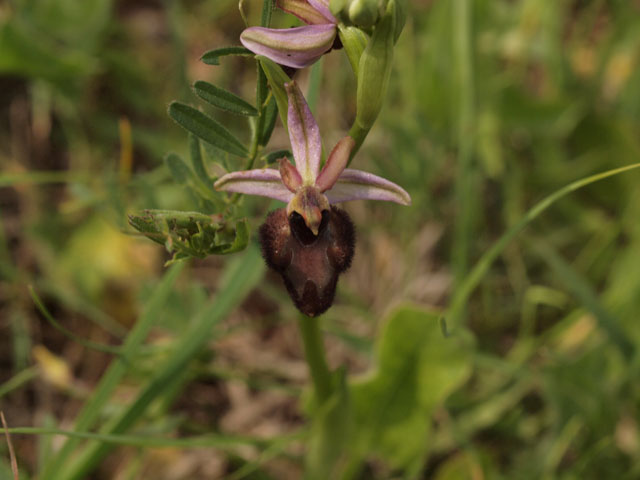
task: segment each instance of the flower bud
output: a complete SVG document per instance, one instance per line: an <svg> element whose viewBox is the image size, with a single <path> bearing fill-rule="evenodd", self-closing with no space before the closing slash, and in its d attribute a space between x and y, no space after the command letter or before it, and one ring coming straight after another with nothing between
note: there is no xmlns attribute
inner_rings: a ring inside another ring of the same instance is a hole
<svg viewBox="0 0 640 480"><path fill-rule="evenodd" d="M352 68L357 78L358 74L359 64L360 59L369 39L366 33L357 27L340 25L339 30L339 36L345 52L347 55Z"/></svg>
<svg viewBox="0 0 640 480"><path fill-rule="evenodd" d="M378 19L379 14L378 9L378 4L377 0L352 0L348 8L348 17L352 24L358 27L365 28L369 28L374 26Z"/></svg>

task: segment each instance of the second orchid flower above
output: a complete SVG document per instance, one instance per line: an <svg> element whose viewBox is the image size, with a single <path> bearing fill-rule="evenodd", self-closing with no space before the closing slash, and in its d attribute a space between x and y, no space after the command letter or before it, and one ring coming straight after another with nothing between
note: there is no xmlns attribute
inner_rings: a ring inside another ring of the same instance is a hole
<svg viewBox="0 0 640 480"><path fill-rule="evenodd" d="M277 4L283 10L294 15L304 21L308 25L286 29L278 29L259 27L251 27L244 30L240 38L242 44L247 48L257 54L263 55L280 64L297 69L307 67L313 63L333 47L337 33L337 21L329 9L329 0L278 0Z"/></svg>

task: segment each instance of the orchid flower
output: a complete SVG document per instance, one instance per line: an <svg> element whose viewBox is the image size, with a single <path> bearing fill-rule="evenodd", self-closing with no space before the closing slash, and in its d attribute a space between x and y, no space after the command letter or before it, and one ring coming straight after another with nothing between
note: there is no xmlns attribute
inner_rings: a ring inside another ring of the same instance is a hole
<svg viewBox="0 0 640 480"><path fill-rule="evenodd" d="M332 48L337 34L337 21L329 9L329 0L277 0L277 5L283 10L296 16L306 23L306 26L284 29L274 29L262 27L251 27L244 30L240 37L241 43L247 48L256 54L265 56L277 63L294 68L303 68L309 66Z"/></svg>
<svg viewBox="0 0 640 480"><path fill-rule="evenodd" d="M295 212L302 216L307 227L316 236L322 219L322 212L330 209L330 205L356 199L364 199L390 201L408 206L411 202L409 194L395 183L367 172L345 168L355 141L350 136L346 136L337 143L329 155L324 167L320 170L322 147L318 126L297 84L293 81L285 85L288 97L288 123L290 139L295 166L283 157L279 162L279 170L267 168L234 172L224 175L214 185L217 190L263 196L287 202L287 216Z"/></svg>
<svg viewBox="0 0 640 480"><path fill-rule="evenodd" d="M349 135L340 140L330 153L324 167L320 169L322 148L318 127L301 92L294 81L285 85L288 97L288 126L295 166L286 158L280 159L279 170L266 168L235 172L224 175L214 185L217 190L270 197L287 203L287 208L272 211L260 229L259 237L264 257L268 265L280 274L296 307L307 316L317 316L332 305L339 275L349 268L355 249L355 233L353 225L347 213L333 206L337 203L357 199L386 200L409 206L411 199L407 192L395 183L367 172L345 168L355 142Z"/></svg>

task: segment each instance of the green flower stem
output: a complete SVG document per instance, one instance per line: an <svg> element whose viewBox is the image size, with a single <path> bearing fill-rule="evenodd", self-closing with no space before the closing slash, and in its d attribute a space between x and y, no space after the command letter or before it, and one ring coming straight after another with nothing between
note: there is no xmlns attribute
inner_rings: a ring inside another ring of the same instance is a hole
<svg viewBox="0 0 640 480"><path fill-rule="evenodd" d="M257 94L257 105L259 113L254 125L248 160L245 170L252 170L259 151L260 143L260 138L264 127L265 117L265 99L267 96L268 89L266 87L266 77L259 62L257 62L258 81Z"/></svg>
<svg viewBox="0 0 640 480"><path fill-rule="evenodd" d="M265 107L267 102L269 91L266 76L259 61L257 67L256 106L259 112L256 120L253 124L252 136L246 165L244 170L249 170L253 169L256 159L260 150L260 138L264 127L265 117ZM274 0L264 0L262 9L261 22L261 27L269 27L271 19L271 15L274 8ZM234 193L230 200L232 204L237 202L240 198L240 194ZM242 2L240 2L240 12L243 13L241 6Z"/></svg>
<svg viewBox="0 0 640 480"><path fill-rule="evenodd" d="M319 406L329 399L332 393L331 375L326 360L326 356L323 341L323 337L319 327L319 322L317 318L312 318L305 315L301 314L299 320L300 330L304 346L306 360L311 374L317 405Z"/></svg>
<svg viewBox="0 0 640 480"><path fill-rule="evenodd" d="M362 145L368 134L371 128L365 128L361 126L356 122L353 125L348 134L354 139L355 143L354 147L351 152L349 160L347 166L349 165L358 151Z"/></svg>

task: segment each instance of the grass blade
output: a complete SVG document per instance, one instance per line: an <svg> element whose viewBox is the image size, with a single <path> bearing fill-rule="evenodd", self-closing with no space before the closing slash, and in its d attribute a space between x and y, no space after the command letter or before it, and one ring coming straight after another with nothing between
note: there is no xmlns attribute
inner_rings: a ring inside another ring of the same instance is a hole
<svg viewBox="0 0 640 480"><path fill-rule="evenodd" d="M532 242L532 246L553 271L557 277L585 308L595 316L600 327L618 347L628 361L632 360L635 349L633 344L628 339L620 328L618 320L601 304L596 293L588 282L575 271L567 261L558 254L551 246L541 242Z"/></svg>
<svg viewBox="0 0 640 480"><path fill-rule="evenodd" d="M497 242L481 257L456 291L446 315L448 321L452 331L459 325L461 314L471 294L478 285L493 263L503 251L513 238L541 214L556 202L567 195L591 184L635 169L640 168L640 162L613 169L575 181L558 190L541 200L530 209L526 213L521 219L499 238Z"/></svg>
<svg viewBox="0 0 640 480"><path fill-rule="evenodd" d="M215 298L198 316L193 322L193 326L177 344L172 354L154 377L142 388L137 397L126 410L110 422L100 433L107 434L120 434L130 428L145 412L151 403L171 387L172 383L180 380L180 375L188 365L192 358L198 354L210 338L213 327L225 317L249 292L260 280L264 272L263 262L257 249L253 248L247 251L240 261L230 266L221 282L221 286ZM66 480L79 480L85 478L112 449L113 445L101 443L91 443L69 467L64 470Z"/></svg>
<svg viewBox="0 0 640 480"><path fill-rule="evenodd" d="M153 448L217 448L224 449L231 448L241 445L250 445L265 447L285 441L290 441L301 436L304 432L299 432L281 437L266 439L248 436L221 434L211 434L181 438L163 437L147 435L133 435L107 434L88 432L81 432L51 428L25 427L13 427L6 430L11 435L58 435L76 439L94 440L113 445Z"/></svg>
<svg viewBox="0 0 640 480"><path fill-rule="evenodd" d="M122 348L122 356L115 360L101 379L92 396L84 405L76 420L75 429L81 431L85 431L91 428L101 413L103 408L114 390L130 366L130 361L137 353L162 310L178 276L184 267L184 264L176 264L165 274L148 303L146 308L140 319L135 325L126 338ZM51 459L45 466L41 475L40 480L54 480L60 478L60 469L69 456L78 448L79 439L69 439L64 445L56 456Z"/></svg>

